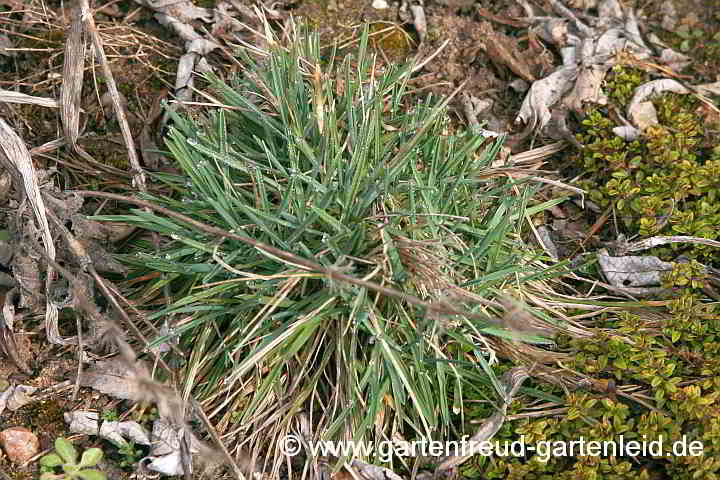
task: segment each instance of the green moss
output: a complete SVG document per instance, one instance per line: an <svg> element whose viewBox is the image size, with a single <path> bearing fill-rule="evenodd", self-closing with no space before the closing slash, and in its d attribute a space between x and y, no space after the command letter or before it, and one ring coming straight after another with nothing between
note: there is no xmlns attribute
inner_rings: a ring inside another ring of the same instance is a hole
<svg viewBox="0 0 720 480"><path fill-rule="evenodd" d="M710 81L715 80L712 77L720 64L720 33L719 26L716 22L708 25L704 28L697 27L686 29L680 28L674 31L657 31L658 35L662 41L675 50L692 56L694 61L690 66L695 72L704 76ZM702 83L698 78L693 82Z"/></svg>
<svg viewBox="0 0 720 480"><path fill-rule="evenodd" d="M33 402L27 406L30 426L33 428L40 428L44 431L51 429L56 430L59 432L64 430L64 408L56 400L50 399L45 401Z"/></svg>
<svg viewBox="0 0 720 480"><path fill-rule="evenodd" d="M380 52L380 60L403 61L416 45L416 39L395 21L395 12L391 9L378 10L374 9L368 9L366 4L362 2L342 2L323 0L307 0L299 3L293 13L303 20L313 30L317 30L323 45L345 45L338 53L342 57L357 50L358 42L352 41L362 29L357 28L359 22L367 24L370 32L370 45L375 51Z"/></svg>
<svg viewBox="0 0 720 480"><path fill-rule="evenodd" d="M156 407L151 404L146 403L142 402L140 406L139 410L135 412L134 417L135 421L142 423L150 423L158 418L158 411Z"/></svg>
<svg viewBox="0 0 720 480"><path fill-rule="evenodd" d="M8 428L14 426L23 426L33 431L38 432L46 433L50 435L59 435L65 432L64 412L65 410L61 404L55 399L49 399L37 402L32 402L12 412L5 411L0 422L0 429Z"/></svg>
<svg viewBox="0 0 720 480"><path fill-rule="evenodd" d="M381 50L390 58L400 59L407 55L413 46L414 41L410 35L398 25L390 22L377 22L370 25L369 29L370 33L371 45L376 49Z"/></svg>

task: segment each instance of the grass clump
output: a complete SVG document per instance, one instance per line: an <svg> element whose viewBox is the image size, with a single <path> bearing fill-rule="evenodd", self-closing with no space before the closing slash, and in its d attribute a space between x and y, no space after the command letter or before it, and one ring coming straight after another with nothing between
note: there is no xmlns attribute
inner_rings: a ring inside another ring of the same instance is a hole
<svg viewBox="0 0 720 480"><path fill-rule="evenodd" d="M494 356L493 348L502 338L547 343L544 339L506 328L491 317L502 309L493 299L510 279L516 291L551 275L532 265L533 257L520 241L519 229L530 190L520 182L477 175L491 164L501 146L469 133L451 134L445 104L411 98L405 90L411 67L391 68L380 75L367 53L367 33L356 55L338 66L322 62L318 44L312 38L258 59L242 53L247 72L229 84L209 76L214 93L225 106L193 118L176 115L167 145L183 173L158 176L168 195L149 197L158 205L344 273L435 303L447 302L476 316L441 315L373 290L335 280L240 240L214 237L180 221L139 210L127 215L102 218L129 222L170 236L157 255L151 248L125 256L139 278L150 270L163 275L136 293L147 302L164 289L174 301L151 318L171 318L188 361L184 366L185 390L197 396L221 432L230 428L248 447L262 449L264 458L282 461L274 441L301 426L305 441L329 440L444 439L454 437L452 418L463 411L463 393L468 385L486 385L495 393L504 391L487 360ZM526 327L543 315L530 311Z"/></svg>

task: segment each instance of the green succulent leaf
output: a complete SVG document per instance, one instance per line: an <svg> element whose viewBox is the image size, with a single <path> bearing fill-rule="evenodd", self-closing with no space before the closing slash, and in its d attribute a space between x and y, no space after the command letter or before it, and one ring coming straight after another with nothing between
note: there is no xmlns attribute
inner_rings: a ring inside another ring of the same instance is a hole
<svg viewBox="0 0 720 480"><path fill-rule="evenodd" d="M64 463L62 458L56 453L52 453L42 457L39 462L41 466L52 468L62 465Z"/></svg>
<svg viewBox="0 0 720 480"><path fill-rule="evenodd" d="M83 480L107 480L107 475L99 470L91 469L86 469L78 471L77 476Z"/></svg>
<svg viewBox="0 0 720 480"><path fill-rule="evenodd" d="M98 448L91 448L83 452L80 464L80 468L87 467L91 467L96 465L102 460L103 456L103 451Z"/></svg>
<svg viewBox="0 0 720 480"><path fill-rule="evenodd" d="M73 445L68 440L63 437L58 437L55 441L55 450L59 456L63 459L64 463L69 464L75 464L77 460L77 452Z"/></svg>

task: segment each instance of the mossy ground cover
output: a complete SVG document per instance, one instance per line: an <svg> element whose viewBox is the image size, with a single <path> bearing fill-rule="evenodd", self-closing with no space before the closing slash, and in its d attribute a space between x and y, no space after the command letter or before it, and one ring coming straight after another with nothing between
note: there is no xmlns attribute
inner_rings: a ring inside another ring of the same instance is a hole
<svg viewBox="0 0 720 480"><path fill-rule="evenodd" d="M702 245L679 244L649 251L669 262L685 256L663 281L672 293L671 298L648 303L641 309L626 308L597 317L591 324L597 334L589 338L557 337L558 345L571 359L562 362L559 377L572 372L586 379L585 387L571 391L546 386L548 393L565 397L562 411L554 413L551 405L546 415L524 417L507 424L495 438L499 441L518 441L523 437L528 446L541 441L569 443L580 439L621 443L621 439L661 443L662 451L626 455L566 456L560 451L543 459L538 453L517 457L478 458L462 472L470 478L546 479L699 479L716 479L720 474L720 421L720 378L717 374L720 363L720 314L717 303L710 299L705 265L718 266L717 249ZM623 113L636 87L652 78L646 72L622 65L612 71L605 86L611 105L589 111L576 138L586 147L570 156L568 171L583 172L580 184L590 192L590 198L603 209L612 208L618 222L608 224L601 234L608 241L621 234L629 236L680 235L717 239L720 225L720 145L717 138L718 123L704 121L702 101L690 95L664 94L653 100L660 121L636 141L628 142L613 134L612 128L618 125L617 111ZM681 454L672 447L693 442L702 446L702 455ZM532 401L517 400L513 411L520 417L535 407ZM487 414L484 408L477 409L479 418Z"/></svg>
<svg viewBox="0 0 720 480"><path fill-rule="evenodd" d="M720 231L720 151L715 134L720 125L704 122L700 113L703 103L691 95L666 93L652 101L657 111L659 124L650 127L639 140L628 142L614 134L612 130L617 124L610 114L613 108L624 112L635 87L650 79L646 73L626 67L616 67L608 82L609 97L613 103L608 107L591 110L583 121L578 140L586 147L569 160L585 172L581 184L590 192L589 197L603 208L613 206L619 221L620 231L608 231L607 235L680 235L717 239ZM666 260L672 260L684 253L688 258L711 263L717 262L716 248L701 245L676 244L672 247L656 249L653 253Z"/></svg>
<svg viewBox="0 0 720 480"><path fill-rule="evenodd" d="M543 457L535 451L522 458L512 457L487 459L479 457L463 472L471 478L550 479L602 479L671 478L676 479L717 478L720 467L719 437L720 381L716 373L720 365L720 332L717 306L706 303L689 291L663 309L605 315L596 324L598 335L588 339L557 338L563 351L572 352L572 361L562 363L565 370L579 373L589 380L587 388L565 393L559 387L548 392L564 397L565 409L559 413L510 421L499 433L495 440L512 442L523 440L528 446L543 441L566 445L579 441L610 441L618 445L634 440L662 446L662 451L639 453L635 455L579 456L577 448L574 455L565 455L559 450L542 461ZM703 450L701 455L680 454L673 446L692 443ZM528 412L531 402L517 401L513 413ZM598 393L597 385L602 385L606 391Z"/></svg>

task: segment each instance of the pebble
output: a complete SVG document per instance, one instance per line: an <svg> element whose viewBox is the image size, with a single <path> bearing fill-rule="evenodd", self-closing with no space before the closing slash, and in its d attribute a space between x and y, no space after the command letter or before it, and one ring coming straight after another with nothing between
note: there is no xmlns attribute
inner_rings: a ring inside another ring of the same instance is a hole
<svg viewBox="0 0 720 480"><path fill-rule="evenodd" d="M10 461L16 464L20 464L24 463L36 455L39 450L39 442L38 437L25 427L11 427L0 432L0 445L4 450Z"/></svg>

